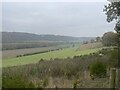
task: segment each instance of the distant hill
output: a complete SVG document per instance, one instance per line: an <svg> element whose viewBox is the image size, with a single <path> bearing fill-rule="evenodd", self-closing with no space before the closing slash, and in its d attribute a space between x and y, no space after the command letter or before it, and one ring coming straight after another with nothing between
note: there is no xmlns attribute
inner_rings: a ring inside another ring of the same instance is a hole
<svg viewBox="0 0 120 90"><path fill-rule="evenodd" d="M74 37L68 36L54 35L41 35L29 33L18 32L0 32L1 33L2 33L2 43L15 43L19 42L34 41L62 41L69 42L80 41L78 42L88 41L92 39L95 39L95 37Z"/></svg>

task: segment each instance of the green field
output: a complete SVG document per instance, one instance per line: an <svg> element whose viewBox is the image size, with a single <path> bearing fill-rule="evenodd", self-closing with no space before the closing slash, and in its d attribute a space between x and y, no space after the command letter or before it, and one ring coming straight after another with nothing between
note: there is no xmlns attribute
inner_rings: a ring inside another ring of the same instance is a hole
<svg viewBox="0 0 120 90"><path fill-rule="evenodd" d="M50 46L46 47L32 48L20 49L10 50L6 50L2 51L2 58L5 59L10 58L14 58L18 56L23 55L31 54L31 55L35 53L39 53L42 52L40 53L44 52L55 51L59 49L67 48L73 46L70 44L64 44L66 45L62 44L64 45Z"/></svg>
<svg viewBox="0 0 120 90"><path fill-rule="evenodd" d="M91 49L84 50L80 51L76 49L79 47L75 47L73 48L68 48L61 50L48 52L40 54L33 55L20 57L15 58L3 59L2 62L2 67L7 67L12 66L23 65L27 64L36 63L39 61L41 60L39 59L43 59L50 60L52 58L64 58L76 56L84 55L95 52L99 51L101 48Z"/></svg>

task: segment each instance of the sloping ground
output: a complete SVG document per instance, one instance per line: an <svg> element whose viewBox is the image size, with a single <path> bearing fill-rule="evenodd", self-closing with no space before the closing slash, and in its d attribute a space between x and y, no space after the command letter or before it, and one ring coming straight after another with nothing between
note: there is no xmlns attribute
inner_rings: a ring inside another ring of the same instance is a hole
<svg viewBox="0 0 120 90"><path fill-rule="evenodd" d="M93 49L103 47L103 46L101 42L96 42L98 43L90 43L81 45L78 49L79 50L80 50Z"/></svg>
<svg viewBox="0 0 120 90"><path fill-rule="evenodd" d="M101 60L101 62L108 64L110 59L109 57L110 53L112 53L110 49L104 49L99 52L93 54L80 56L74 56L73 58L59 59L52 59L48 61L44 60L42 60L35 64L24 65L13 67L4 67L3 70L3 74L2 72L3 78L3 83L4 87L8 87L7 85L9 84L9 88L10 86L11 88L11 82L13 82L13 87L15 87L19 84L24 85L23 82L19 83L15 83L18 82L18 78L20 80L25 80L26 78L26 82L24 83L29 82L27 83L31 82L30 87L32 83L34 86L32 87L40 88L38 87L53 88L57 87L60 88L73 88L76 82L77 84L77 88L109 88L109 78L110 73L108 68L107 71L107 76L104 78L95 78L95 76L93 81L92 78L90 76L89 66L94 62L97 60ZM104 53L103 56L99 56L99 53ZM92 48L91 50L93 50ZM84 51L86 51L85 49ZM72 50L73 52L73 49Z"/></svg>
<svg viewBox="0 0 120 90"><path fill-rule="evenodd" d="M96 52L102 49L103 48L89 49L81 51L76 51L77 47L73 47L75 48L69 48L61 50L53 51L40 54L33 55L20 57L7 59L3 59L2 62L2 66L4 67L15 66L20 65L24 65L34 63L36 63L42 59L49 60L52 58L52 59L57 58L64 58L77 56L84 55L88 55L88 54Z"/></svg>
<svg viewBox="0 0 120 90"><path fill-rule="evenodd" d="M35 48L23 49L9 50L2 51L2 58L5 59L10 58L14 58L18 56L23 55L31 54L31 55L35 53L40 54L38 53L43 53L57 50L71 46L69 45L56 45L58 46L53 46L43 47Z"/></svg>
<svg viewBox="0 0 120 90"><path fill-rule="evenodd" d="M66 42L71 41L80 41L81 42L86 41L90 41L91 39L95 39L95 37L74 37L68 36L54 35L48 35L50 34L46 35L48 34L44 35L40 35L31 33L20 32L0 32L0 35L2 33L2 43L16 43L25 42L38 41L42 41L40 40L45 41L68 41Z"/></svg>

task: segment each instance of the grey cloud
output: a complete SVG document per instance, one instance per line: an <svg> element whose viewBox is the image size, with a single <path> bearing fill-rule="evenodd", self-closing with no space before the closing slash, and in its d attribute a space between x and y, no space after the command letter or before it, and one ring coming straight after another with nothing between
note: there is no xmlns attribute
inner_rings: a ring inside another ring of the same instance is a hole
<svg viewBox="0 0 120 90"><path fill-rule="evenodd" d="M26 2L20 3L14 3L10 2L12 3L3 3L3 29L6 31L15 31L30 32L40 34L55 34L59 35L76 36L97 36L101 35L105 32L108 31L112 31L114 27L114 23L110 24L109 25L106 21L105 13L104 15L103 10L102 12L105 3L80 3L82 2L76 3L78 2L72 3L67 2L61 3L50 2L42 3L44 2L34 3L28 3L30 2L24 3Z"/></svg>

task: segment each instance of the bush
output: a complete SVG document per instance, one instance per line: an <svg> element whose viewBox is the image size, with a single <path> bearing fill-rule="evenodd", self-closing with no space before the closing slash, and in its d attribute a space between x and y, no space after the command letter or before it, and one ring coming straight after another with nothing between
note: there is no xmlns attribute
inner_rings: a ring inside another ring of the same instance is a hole
<svg viewBox="0 0 120 90"><path fill-rule="evenodd" d="M112 52L111 50L110 57L110 62L109 63L110 67L112 67L116 68L118 64L117 60L118 62L118 59L119 55L120 57L120 53L118 51L118 47L116 50L115 48Z"/></svg>
<svg viewBox="0 0 120 90"><path fill-rule="evenodd" d="M49 81L48 82L48 77L45 77L43 81L43 87L46 87L47 86Z"/></svg>
<svg viewBox="0 0 120 90"><path fill-rule="evenodd" d="M95 62L90 66L90 75L94 75L93 76L101 78L101 77L105 77L106 75L107 70L106 69L106 65L103 63L99 61Z"/></svg>
<svg viewBox="0 0 120 90"><path fill-rule="evenodd" d="M23 77L19 76L15 76L13 79L13 77L5 76L2 78L2 88L34 88L35 87L33 83L31 82L30 82Z"/></svg>

